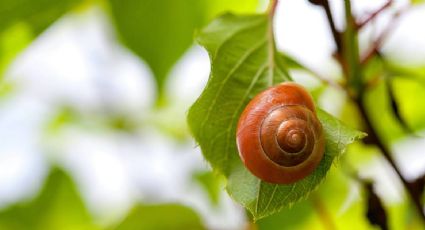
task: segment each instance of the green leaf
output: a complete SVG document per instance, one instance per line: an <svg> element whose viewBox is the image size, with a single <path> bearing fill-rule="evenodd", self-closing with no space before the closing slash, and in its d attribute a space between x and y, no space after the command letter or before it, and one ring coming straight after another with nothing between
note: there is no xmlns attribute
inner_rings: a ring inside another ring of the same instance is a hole
<svg viewBox="0 0 425 230"><path fill-rule="evenodd" d="M18 23L14 25L7 28L7 29L0 33L0 80L2 80L4 73L8 66L17 55L20 52L29 44L33 38L32 32L30 27L23 23Z"/></svg>
<svg viewBox="0 0 425 230"><path fill-rule="evenodd" d="M335 157L337 157L345 151L345 146L366 135L362 133L351 129L341 123L330 115L323 111L318 110L318 116L323 126L327 142L324 156L319 165L314 172L302 180L292 184L286 185L271 184L260 180L251 174L242 164L233 171L228 180L227 190L232 197L251 211L255 219L259 219L267 216L279 211L284 207L290 206L294 203L306 197L312 191L316 188L325 177Z"/></svg>
<svg viewBox="0 0 425 230"><path fill-rule="evenodd" d="M406 136L406 132L393 115L389 97L386 83L383 81L379 81L375 87L369 89L365 94L364 103L371 120L379 136L384 143L391 143L402 138ZM415 126L409 126L413 128Z"/></svg>
<svg viewBox="0 0 425 230"><path fill-rule="evenodd" d="M207 5L207 19L212 19L216 17L224 12L230 12L234 13L241 14L251 13L255 11L259 4L259 0L246 0L242 1L238 0L207 0L208 4Z"/></svg>
<svg viewBox="0 0 425 230"><path fill-rule="evenodd" d="M274 215L262 219L257 222L258 230L268 230L297 229L308 229L306 225L309 223L309 219L314 216L314 210L310 202L306 201L302 201L294 205L293 207L284 209Z"/></svg>
<svg viewBox="0 0 425 230"><path fill-rule="evenodd" d="M283 61L287 67L287 68L291 69L300 70L304 70L309 72L309 70L302 64L294 58L288 55L284 54L280 53L282 54L280 54L283 60Z"/></svg>
<svg viewBox="0 0 425 230"><path fill-rule="evenodd" d="M411 80L407 77L400 77L395 79L394 80L393 87L395 99L398 103L401 115L405 120L408 126L413 129L414 132L420 131L425 129L425 120L423 119L425 116L425 102L422 100L411 100L417 98L425 98L425 85L421 84Z"/></svg>
<svg viewBox="0 0 425 230"><path fill-rule="evenodd" d="M199 217L194 211L187 207L181 205L175 204L162 204L160 205L140 205L136 206L128 216L114 229L117 230L157 230L180 229L189 229L193 230L202 229L206 228L203 226Z"/></svg>
<svg viewBox="0 0 425 230"><path fill-rule="evenodd" d="M383 58L380 59L380 60L385 69L385 70L390 76L395 77L399 77L409 79L413 81L415 81L423 86L425 86L425 66L419 65L421 66L405 66L401 65L396 61L392 60L387 60Z"/></svg>
<svg viewBox="0 0 425 230"><path fill-rule="evenodd" d="M73 8L82 2L82 0L62 0L58 1L54 0L1 0L0 3L0 80L2 80L4 72L16 55L26 47L35 36L39 34L65 13Z"/></svg>
<svg viewBox="0 0 425 230"><path fill-rule="evenodd" d="M114 21L117 29L120 34L123 41L130 49L147 62L156 78L159 89L162 90L167 75L171 68L175 63L192 43L194 30L202 24L204 20L203 15L204 1L195 0L109 0Z"/></svg>
<svg viewBox="0 0 425 230"><path fill-rule="evenodd" d="M28 230L26 229L41 230L74 229L79 230L100 229L92 223L92 220L79 195L70 177L62 171L58 169L52 169L40 194L33 200L27 203L17 204L6 209L0 212L0 229Z"/></svg>
<svg viewBox="0 0 425 230"><path fill-rule="evenodd" d="M9 26L17 22L24 22L30 25L34 33L38 34L48 27L52 23L66 12L73 8L78 4L82 2L82 0L59 0L61 1L53 0L0 0L0 33Z"/></svg>
<svg viewBox="0 0 425 230"><path fill-rule="evenodd" d="M231 14L227 14L220 17L199 33L198 40L209 52L212 68L210 78L203 93L190 109L188 116L188 122L195 139L200 145L204 156L215 170L225 175L228 180L227 189L232 198L250 210L256 220L275 212L303 198L321 182L331 165L334 158L342 153L346 145L363 136L363 134L350 129L328 114L319 110L318 116L323 125L327 141L325 154L318 168L308 177L296 183L289 185L276 185L261 181L246 170L239 157L236 145L236 127L238 119L245 106L254 96L268 87L282 82L290 80L282 61L281 57L277 52L274 44L269 17L265 15L236 16Z"/></svg>
<svg viewBox="0 0 425 230"><path fill-rule="evenodd" d="M247 103L257 94L268 86L280 82L290 80L285 70L280 64L279 58L275 53L273 38L269 32L269 21L266 15L243 16L239 17L231 14L226 14L214 21L201 32L198 37L198 42L208 50L213 67L210 78L204 91L200 97L190 109L188 116L188 122L191 130L196 139L200 143L204 155L214 168L227 175L230 173L232 163L239 161L235 143L235 131L238 118Z"/></svg>
<svg viewBox="0 0 425 230"><path fill-rule="evenodd" d="M199 183L199 184L205 191L208 195L213 206L217 206L219 204L220 198L220 194L222 190L222 178L219 177L212 172L210 171L203 171L199 172L196 172L193 176L194 180Z"/></svg>
<svg viewBox="0 0 425 230"><path fill-rule="evenodd" d="M414 131L419 131L425 128L425 122L423 118L425 114L425 108L422 100L412 100L412 98L423 98L425 94L425 66L421 65L417 66L405 66L401 65L395 61L387 60L382 58L386 72L392 80L392 84L388 85L388 89L392 91L393 95L389 95L390 99L395 101L397 103L399 111L399 116L403 118L405 125Z"/></svg>
<svg viewBox="0 0 425 230"><path fill-rule="evenodd" d="M53 135L57 135L62 128L66 125L77 121L78 119L78 113L72 108L68 106L64 106L61 108L59 108L55 115L54 115L52 119L47 125L46 129L47 133Z"/></svg>
<svg viewBox="0 0 425 230"><path fill-rule="evenodd" d="M183 54L193 43L193 37L194 31L204 25L206 21L226 11L242 13L253 12L259 4L259 0L248 0L244 1L236 0L130 0L109 0L113 19L123 42L136 54L144 60L150 67L156 79L159 91L159 99L163 99L163 88L167 77L170 70Z"/></svg>
<svg viewBox="0 0 425 230"><path fill-rule="evenodd" d="M412 5L417 5L425 3L425 1L423 0L410 0L410 1Z"/></svg>
<svg viewBox="0 0 425 230"><path fill-rule="evenodd" d="M402 114L401 115L400 105L399 101L396 100L394 86L393 79L389 77L388 77L384 79L384 80L387 85L386 87L387 89L388 95L391 111L394 117L400 126L404 129L406 133L415 135L413 130L412 130Z"/></svg>

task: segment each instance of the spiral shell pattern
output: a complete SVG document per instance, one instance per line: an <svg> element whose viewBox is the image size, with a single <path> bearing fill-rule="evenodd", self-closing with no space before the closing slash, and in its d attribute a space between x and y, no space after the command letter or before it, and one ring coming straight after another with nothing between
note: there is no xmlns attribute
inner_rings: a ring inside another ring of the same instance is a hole
<svg viewBox="0 0 425 230"><path fill-rule="evenodd" d="M239 120L237 132L237 144L240 156L243 162L246 166L254 175L267 182L281 184L289 184L302 179L310 174L319 164L323 156L325 147L325 142L322 127L316 115L314 104L312 99L308 92L298 84L292 83L285 83L270 88L256 96L246 107Z"/></svg>

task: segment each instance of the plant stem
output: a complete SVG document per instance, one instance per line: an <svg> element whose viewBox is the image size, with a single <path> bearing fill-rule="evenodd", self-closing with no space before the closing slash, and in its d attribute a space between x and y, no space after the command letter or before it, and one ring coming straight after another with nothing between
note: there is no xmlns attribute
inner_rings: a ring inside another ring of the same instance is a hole
<svg viewBox="0 0 425 230"><path fill-rule="evenodd" d="M342 63L342 68L348 81L348 87L351 95L355 95L361 89L362 85L362 71L360 65L359 49L358 40L358 32L355 27L355 21L352 13L352 9L350 0L345 0L344 2L346 27L344 33L344 37L342 47L343 49L340 63Z"/></svg>
<svg viewBox="0 0 425 230"><path fill-rule="evenodd" d="M395 162L389 149L387 148L379 137L374 127L373 126L366 109L363 103L363 92L357 99L353 99L358 108L361 115L365 123L368 133L369 137L373 142L380 150L385 159L388 161L398 176L413 202L414 205L418 211L421 218L425 221L425 214L419 196L417 196L411 183L405 179Z"/></svg>
<svg viewBox="0 0 425 230"><path fill-rule="evenodd" d="M347 25L346 30L344 33L345 37L342 44L338 44L342 41L338 39L338 37L334 36L334 40L337 46L342 46L343 48L344 55L340 55L342 68L349 81L347 86L346 91L351 100L356 104L359 110L361 117L365 123L366 129L373 144L377 146L384 157L390 164L400 179L403 185L407 191L413 203L417 210L421 220L425 222L425 214L421 202L420 196L415 191L413 184L407 181L401 173L393 158L390 151L379 137L377 132L373 125L366 108L363 103L365 95L365 84L362 83L362 65L360 65L360 59L358 56L358 46L357 35L358 31L355 27L354 20L351 10L351 4L350 0L345 0L346 21ZM331 17L328 16L328 22L332 29L334 23ZM356 92L352 94L350 86L354 86ZM377 52L375 52L371 54L371 56Z"/></svg>
<svg viewBox="0 0 425 230"><path fill-rule="evenodd" d="M357 25L356 25L358 29L362 28L365 25L371 21L382 12L390 6L393 2L393 0L388 0L386 3L377 10L370 15L366 19L361 22L357 23Z"/></svg>
<svg viewBox="0 0 425 230"><path fill-rule="evenodd" d="M376 53L377 55L377 53L390 34L396 29L400 19L402 15L410 9L410 7L408 7L402 9L396 13L394 15L389 22L388 25L381 34L377 37L373 43L371 48L367 51L366 52L361 59L361 65L366 64L369 60L373 58Z"/></svg>
<svg viewBox="0 0 425 230"><path fill-rule="evenodd" d="M336 28L331 10L329 4L328 0L323 0L321 3L325 11L333 37L336 45L338 55L342 53L342 48L341 35L339 31Z"/></svg>
<svg viewBox="0 0 425 230"><path fill-rule="evenodd" d="M269 40L268 47L268 56L269 70L270 68L269 75L269 86L273 86L273 78L275 66L275 58L276 48L273 29L274 17L276 10L278 2L278 0L270 0L269 6L267 12L269 17L268 30L268 36Z"/></svg>
<svg viewBox="0 0 425 230"><path fill-rule="evenodd" d="M268 10L267 10L271 20L273 20L273 16L274 17L278 2L278 0L270 0L269 7L268 5Z"/></svg>

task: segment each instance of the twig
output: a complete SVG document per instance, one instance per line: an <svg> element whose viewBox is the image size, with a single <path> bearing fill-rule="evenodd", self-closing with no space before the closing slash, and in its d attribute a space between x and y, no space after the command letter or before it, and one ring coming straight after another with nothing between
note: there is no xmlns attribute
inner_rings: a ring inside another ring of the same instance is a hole
<svg viewBox="0 0 425 230"><path fill-rule="evenodd" d="M407 7L409 8L404 8L395 13L394 15L389 22L387 26L384 30L375 40L370 48L365 53L361 59L361 63L362 65L368 62L380 49L391 33L396 29L399 22L399 20L404 13L411 8Z"/></svg>
<svg viewBox="0 0 425 230"><path fill-rule="evenodd" d="M342 51L342 47L341 34L336 28L331 10L329 4L328 0L324 0L321 2L326 14L333 37L337 48L337 52L341 57Z"/></svg>
<svg viewBox="0 0 425 230"><path fill-rule="evenodd" d="M310 73L311 75L323 83L323 84L328 85L334 88L342 91L345 92L345 90L344 85L340 83L326 78L316 71L304 65L303 66L306 72Z"/></svg>
<svg viewBox="0 0 425 230"><path fill-rule="evenodd" d="M390 164L398 176L408 193L412 200L414 205L418 211L421 218L425 222L425 214L419 197L417 196L411 183L407 181L401 173L392 156L388 148L384 144L379 137L376 131L373 126L371 121L368 115L365 107L363 104L363 93L361 93L359 97L354 100L359 109L359 111L365 123L368 133L369 137L373 142L381 151L381 152L385 158Z"/></svg>
<svg viewBox="0 0 425 230"><path fill-rule="evenodd" d="M268 66L270 70L269 78L269 86L273 86L273 76L275 67L275 63L276 47L275 43L273 27L274 17L276 10L278 2L278 0L270 0L269 5L267 12L268 13L269 21L267 31L267 35L269 40L268 45Z"/></svg>
<svg viewBox="0 0 425 230"><path fill-rule="evenodd" d="M345 92L344 86L338 82L333 81L324 77L320 74L312 69L306 68L307 73L308 72L314 77L323 83L323 84L328 85L336 89L341 90Z"/></svg>
<svg viewBox="0 0 425 230"><path fill-rule="evenodd" d="M388 0L385 4L378 9L367 17L366 19L361 22L356 23L357 30L358 29L363 28L364 24L365 25L374 19L382 12L390 6L393 2L393 0Z"/></svg>
<svg viewBox="0 0 425 230"><path fill-rule="evenodd" d="M340 55L340 64L342 65L345 75L357 78L359 78L360 83L357 94L352 94L348 88L345 88L351 100L353 100L359 109L360 114L364 122L370 138L373 142L381 151L383 155L395 171L408 193L414 205L417 210L421 220L425 222L425 214L421 202L420 197L415 193L413 183L408 182L401 173L392 156L389 150L378 136L377 132L374 128L363 103L365 86L361 81L361 70L356 69L363 67L359 62L358 58L353 59L351 63L349 60L343 60L351 57ZM383 34L376 44L374 50L370 55L372 57L380 46L385 37L392 31L393 23L389 23L389 29L386 29ZM347 24L353 16L351 15L350 0L345 0ZM334 39L337 46L341 46L338 36L334 36ZM331 27L333 27L334 23L331 17L328 17L328 22ZM356 71L353 76L349 75L351 70ZM357 42L353 39L347 39L347 42ZM344 44L344 46L349 46L353 44ZM356 53L352 51L351 55L355 55ZM400 12L395 19L399 18ZM357 30L352 32L357 34ZM348 63L344 68L344 63ZM326 0L322 2L327 2Z"/></svg>
<svg viewBox="0 0 425 230"><path fill-rule="evenodd" d="M269 7L268 5L268 9L267 11L271 19L273 19L273 18L275 14L278 2L278 0L270 0Z"/></svg>

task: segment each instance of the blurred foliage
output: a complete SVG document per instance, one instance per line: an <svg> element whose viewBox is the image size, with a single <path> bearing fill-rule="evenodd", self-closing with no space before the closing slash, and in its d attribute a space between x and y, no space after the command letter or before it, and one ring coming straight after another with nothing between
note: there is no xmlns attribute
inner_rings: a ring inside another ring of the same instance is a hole
<svg viewBox="0 0 425 230"><path fill-rule="evenodd" d="M365 79L369 82L365 102L374 124L379 132L381 138L387 143L392 143L412 133L411 129L415 132L425 128L425 121L423 118L425 115L425 106L419 106L417 101L411 98L425 98L425 68L421 67L413 68L408 68L397 65L381 58L375 58L365 69Z"/></svg>
<svg viewBox="0 0 425 230"><path fill-rule="evenodd" d="M166 78L171 68L193 42L193 38L195 30L205 24L207 20L223 12L228 11L247 12L255 10L258 4L258 0L250 0L243 3L234 0L230 1L202 0L146 0L142 1L136 0L109 0L113 19L124 43L134 52L147 62L156 78L159 91L159 100L163 100L163 89Z"/></svg>
<svg viewBox="0 0 425 230"><path fill-rule="evenodd" d="M99 230L104 228L95 224L84 203L80 196L76 186L70 177L62 170L58 168L52 168L41 191L34 199L27 202L19 203L0 211L0 229L15 230L88 230ZM115 226L106 228L112 230L131 230L135 229L142 230L188 229L205 229L198 215L191 209L178 204L145 205L139 204L131 211L125 219Z"/></svg>
<svg viewBox="0 0 425 230"><path fill-rule="evenodd" d="M217 175L210 171L204 171L202 172L198 172L193 175L195 181L198 182L208 195L213 206L217 206L220 200L220 195L223 188L222 183L221 184L223 178L218 175Z"/></svg>
<svg viewBox="0 0 425 230"><path fill-rule="evenodd" d="M419 131L425 129L425 120L423 119L425 116L425 106L418 106L418 101L414 100L411 100L411 98L425 98L425 85L421 84L408 78L403 77L399 77L394 79L392 85L394 92L395 99L398 103L400 114L403 118L409 127L410 127L415 131Z"/></svg>
<svg viewBox="0 0 425 230"><path fill-rule="evenodd" d="M378 131L380 136L386 143L390 143L404 136L405 132L402 126L398 122L395 116L392 112L389 95L387 93L388 91L386 83L384 81L380 81L380 82L368 91L366 95L365 102L375 127Z"/></svg>
<svg viewBox="0 0 425 230"><path fill-rule="evenodd" d="M249 0L242 3L238 0L221 1L213 0L145 0L141 1L135 0L107 0L113 20L123 42L134 52L147 62L156 78L161 101L163 88L167 76L172 67L192 43L195 30L219 14L229 11L240 13L254 12L259 4L258 0ZM34 36L39 34L62 15L72 9L76 9L81 6L88 5L96 1L84 0L63 0L59 1L47 0L1 0L0 5L0 38L9 39L9 43L0 42L0 76L2 68L25 46L9 44L10 42L19 43L22 37L18 34L9 34L14 30L2 36L3 31L16 26L23 27L27 30L24 45L27 45ZM9 49L15 49L11 53Z"/></svg>
<svg viewBox="0 0 425 230"><path fill-rule="evenodd" d="M54 0L2 0L0 3L0 33L5 30L8 26L12 25L17 22L22 22L28 24L35 35L40 33L61 16L68 11L83 1L81 0L62 0L58 1Z"/></svg>
<svg viewBox="0 0 425 230"><path fill-rule="evenodd" d="M205 7L204 9L206 17L207 20L205 22L211 21L213 18L225 12L230 12L240 14L252 13L253 12L259 7L259 3L261 3L261 0L246 0L242 1L238 0L200 0L205 2Z"/></svg>
<svg viewBox="0 0 425 230"><path fill-rule="evenodd" d="M320 230L337 229L341 230L364 229L380 229L379 227L371 225L367 219L368 212L367 199L367 195L370 191L355 179L346 174L337 167L333 167L324 182L314 194L307 199L295 204L291 207L285 208L276 214L255 222L259 230L283 230L287 229L292 230L298 230L311 229ZM413 229L418 230L423 229L421 222L417 219L415 211L405 203L395 203L384 207L387 213L389 229Z"/></svg>
<svg viewBox="0 0 425 230"><path fill-rule="evenodd" d="M84 0L10 0L1 0L0 3L0 80L2 79L4 72L13 59L38 35L64 14L73 9L78 7Z"/></svg>
<svg viewBox="0 0 425 230"><path fill-rule="evenodd" d="M77 112L72 109L74 108L67 106L62 107L64 108L59 108L57 112L52 118L49 123L46 127L46 133L55 135L62 130L65 125L72 124L78 122L78 116Z"/></svg>
<svg viewBox="0 0 425 230"><path fill-rule="evenodd" d="M23 23L18 23L9 27L0 33L0 81L3 77L3 75L6 69L20 51L21 51L33 40L33 36L27 24ZM0 84L4 83L1 81Z"/></svg>
<svg viewBox="0 0 425 230"><path fill-rule="evenodd" d="M205 229L200 219L196 213L192 210L188 208L178 204L164 204L162 205L140 205L136 206L126 218L116 227L112 229L117 230L159 230L182 229L190 229L192 230Z"/></svg>
<svg viewBox="0 0 425 230"><path fill-rule="evenodd" d="M68 176L61 170L57 168L53 168L50 173L40 193L32 201L16 204L0 212L0 229L26 230L30 229L35 230L56 230L60 229L79 230L100 229L92 223L92 219L89 213L80 197L76 187L69 176Z"/></svg>
<svg viewBox="0 0 425 230"><path fill-rule="evenodd" d="M0 100L4 99L5 98L12 92L13 92L14 88L14 85L10 83L6 82L0 82Z"/></svg>
<svg viewBox="0 0 425 230"><path fill-rule="evenodd" d="M149 64L156 78L159 89L162 89L167 75L170 69L188 47L192 44L192 40L194 29L202 25L204 20L202 12L203 10L202 1L196 0L146 0L142 1L138 0L110 0L112 14L116 25L124 43Z"/></svg>
<svg viewBox="0 0 425 230"><path fill-rule="evenodd" d="M187 141L191 137L190 134L189 129L186 122L187 105L181 102L176 101L175 103L174 100L172 104L171 102L168 106L162 108L158 108L150 112L145 119L145 123L150 124L157 128L164 134L176 140L183 142ZM169 115L172 114L172 116Z"/></svg>
<svg viewBox="0 0 425 230"><path fill-rule="evenodd" d="M143 121L130 114L117 113L101 110L89 113L79 110L70 105L63 105L57 109L57 111L53 114L51 119L47 123L44 130L47 137L52 138L57 137L66 127L70 127L72 126L87 130L94 130L102 132L120 132L130 134L135 134L142 125Z"/></svg>
<svg viewBox="0 0 425 230"><path fill-rule="evenodd" d="M413 4L421 4L425 3L425 1L423 0L411 0L409 1Z"/></svg>
<svg viewBox="0 0 425 230"><path fill-rule="evenodd" d="M351 186L352 181L337 168L333 167L328 174L327 179L320 185L318 190L313 193L308 199L300 202L289 208L284 209L275 215L270 216L258 221L258 227L265 230L274 229L317 229L339 229L343 230L358 229L372 229L365 219L364 205L359 196L354 200L350 200L350 194L355 191L355 187Z"/></svg>

